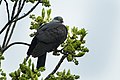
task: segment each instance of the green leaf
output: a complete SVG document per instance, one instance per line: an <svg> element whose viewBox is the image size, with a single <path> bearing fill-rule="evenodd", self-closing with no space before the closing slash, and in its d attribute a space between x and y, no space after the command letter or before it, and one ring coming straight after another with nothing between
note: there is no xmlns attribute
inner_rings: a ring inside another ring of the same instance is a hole
<svg viewBox="0 0 120 80"><path fill-rule="evenodd" d="M66 70L64 68L62 75L64 76L66 72Z"/></svg>
<svg viewBox="0 0 120 80"><path fill-rule="evenodd" d="M40 77L41 75L40 71L39 73L38 71L37 76Z"/></svg>
<svg viewBox="0 0 120 80"><path fill-rule="evenodd" d="M72 35L71 39L75 39L79 37L75 34L73 34L73 37Z"/></svg>
<svg viewBox="0 0 120 80"><path fill-rule="evenodd" d="M40 67L38 70L42 72L45 71L45 67Z"/></svg>
<svg viewBox="0 0 120 80"><path fill-rule="evenodd" d="M68 54L67 58L68 62L72 61L73 60L73 56L70 54Z"/></svg>
<svg viewBox="0 0 120 80"><path fill-rule="evenodd" d="M24 68L27 67L23 64L20 64L20 68L22 73L26 73L26 69Z"/></svg>
<svg viewBox="0 0 120 80"><path fill-rule="evenodd" d="M50 17L51 11L51 9L48 9L47 12L47 16Z"/></svg>
<svg viewBox="0 0 120 80"><path fill-rule="evenodd" d="M2 72L2 69L0 69L0 72Z"/></svg>
<svg viewBox="0 0 120 80"><path fill-rule="evenodd" d="M75 49L73 45L69 43L68 42L68 46L65 47L64 50L65 51L69 53L74 53L75 51Z"/></svg>
<svg viewBox="0 0 120 80"><path fill-rule="evenodd" d="M42 23L43 22L43 18L40 16L38 16L35 21L37 22L41 22Z"/></svg>
<svg viewBox="0 0 120 80"><path fill-rule="evenodd" d="M62 72L58 72L56 73L58 76L62 76ZM53 76L52 75L52 77L53 77Z"/></svg>
<svg viewBox="0 0 120 80"><path fill-rule="evenodd" d="M0 60L4 60L5 59L4 56L0 56Z"/></svg>
<svg viewBox="0 0 120 80"><path fill-rule="evenodd" d="M77 61L75 61L75 65L78 65L80 63Z"/></svg>
<svg viewBox="0 0 120 80"><path fill-rule="evenodd" d="M75 64L76 65L80 64L79 63L77 59L75 58L74 57L73 61Z"/></svg>
<svg viewBox="0 0 120 80"><path fill-rule="evenodd" d="M38 80L38 76L36 75L34 79L34 80Z"/></svg>
<svg viewBox="0 0 120 80"><path fill-rule="evenodd" d="M1 45L0 47L0 56L4 55L3 54L1 49Z"/></svg>
<svg viewBox="0 0 120 80"><path fill-rule="evenodd" d="M81 77L79 75L75 75L75 79L79 79Z"/></svg>
<svg viewBox="0 0 120 80"><path fill-rule="evenodd" d="M42 12L42 17L44 20L45 14L45 9L43 7Z"/></svg>
<svg viewBox="0 0 120 80"><path fill-rule="evenodd" d="M80 52L75 56L80 57L81 57L86 53L84 52Z"/></svg>
<svg viewBox="0 0 120 80"><path fill-rule="evenodd" d="M0 77L0 80L6 80L6 77L2 76L4 77Z"/></svg>
<svg viewBox="0 0 120 80"><path fill-rule="evenodd" d="M67 73L68 77L70 74L70 68Z"/></svg>
<svg viewBox="0 0 120 80"><path fill-rule="evenodd" d="M42 6L49 7L51 6L49 0L42 0Z"/></svg>
<svg viewBox="0 0 120 80"><path fill-rule="evenodd" d="M2 72L1 74L2 76L6 76L6 73Z"/></svg>
<svg viewBox="0 0 120 80"><path fill-rule="evenodd" d="M33 19L34 20L35 19L35 15L33 13L32 16L31 14L29 18Z"/></svg>
<svg viewBox="0 0 120 80"><path fill-rule="evenodd" d="M82 50L84 52L89 52L89 49L87 47Z"/></svg>
<svg viewBox="0 0 120 80"><path fill-rule="evenodd" d="M8 75L11 77L15 77L15 73L13 72L12 72Z"/></svg>
<svg viewBox="0 0 120 80"><path fill-rule="evenodd" d="M34 33L32 33L28 36L33 37L34 37L36 33L35 31Z"/></svg>
<svg viewBox="0 0 120 80"><path fill-rule="evenodd" d="M87 33L85 29L83 28L77 32L79 33L77 34L81 34L82 36L86 36Z"/></svg>
<svg viewBox="0 0 120 80"><path fill-rule="evenodd" d="M34 68L34 63L32 63L32 71L36 70Z"/></svg>
<svg viewBox="0 0 120 80"><path fill-rule="evenodd" d="M23 64L26 65L26 59L24 59Z"/></svg>
<svg viewBox="0 0 120 80"><path fill-rule="evenodd" d="M29 68L31 65L31 59L29 59L28 64Z"/></svg>
<svg viewBox="0 0 120 80"><path fill-rule="evenodd" d="M15 70L15 74L18 78L20 75L20 70L16 71Z"/></svg>
<svg viewBox="0 0 120 80"><path fill-rule="evenodd" d="M72 33L75 34L78 32L78 27L75 27L75 25L72 29Z"/></svg>

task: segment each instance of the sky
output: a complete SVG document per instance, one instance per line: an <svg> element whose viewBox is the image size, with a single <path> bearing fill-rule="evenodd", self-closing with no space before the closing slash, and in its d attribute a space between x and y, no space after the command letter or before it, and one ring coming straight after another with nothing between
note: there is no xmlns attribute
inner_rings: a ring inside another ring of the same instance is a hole
<svg viewBox="0 0 120 80"><path fill-rule="evenodd" d="M68 25L72 27L75 26L80 28L84 28L88 30L88 34L85 39L86 39L86 46L89 48L90 52L86 54L82 57L78 59L79 61L79 65L75 67L74 63L69 63L65 60L62 64L59 70L60 72L64 69L71 69L71 73L80 75L80 80L120 80L119 73L120 75L120 50L119 52L120 46L120 35L119 37L120 31L120 5L120 1L118 0L68 0L63 0L65 1L57 0L50 0L51 2L52 15L50 16L54 17L59 15L63 17L64 19L65 25ZM15 45L7 50L4 55L5 56L5 60L2 65L3 69L8 73L15 70L19 67L19 63L22 63L23 60L26 55L26 54L28 47L23 45ZM30 22L31 21L28 17L18 22L12 39L11 42L20 41L21 41L29 43L31 42L32 38L29 37L29 34L32 32L29 30ZM60 57L53 56L52 54L48 54L47 56L46 63L46 71L41 75L44 76L44 77L52 71L57 63L59 61ZM0 5L0 20L1 24L0 25L0 29L2 29L2 27L5 23L7 19L5 19L6 16L5 11L5 7L3 3L1 7ZM40 15L41 5L40 5L32 12L38 15ZM29 9L32 5L28 5L23 9L23 14ZM2 35L0 35L0 45L2 42ZM36 59L33 59L33 61L36 65Z"/></svg>

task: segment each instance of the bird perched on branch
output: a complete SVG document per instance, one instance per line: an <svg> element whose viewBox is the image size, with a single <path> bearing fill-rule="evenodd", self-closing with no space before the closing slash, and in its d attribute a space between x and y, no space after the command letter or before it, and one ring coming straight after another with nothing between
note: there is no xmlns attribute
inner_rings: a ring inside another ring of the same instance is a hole
<svg viewBox="0 0 120 80"><path fill-rule="evenodd" d="M39 69L41 67L45 67L46 55L47 52L50 52L57 49L59 45L65 41L67 37L67 32L68 34L67 27L66 29L65 25L61 24L63 23L63 18L59 16L56 17L50 22L43 25L38 28L40 29L38 29L36 34L32 41L27 53L28 56L32 55L32 57L38 57L37 64L37 69Z"/></svg>

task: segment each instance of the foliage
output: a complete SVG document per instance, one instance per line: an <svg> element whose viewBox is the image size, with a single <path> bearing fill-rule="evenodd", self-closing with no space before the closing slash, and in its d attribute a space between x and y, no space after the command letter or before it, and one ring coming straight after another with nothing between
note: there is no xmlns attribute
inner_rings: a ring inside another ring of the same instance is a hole
<svg viewBox="0 0 120 80"><path fill-rule="evenodd" d="M0 80L7 80L6 74L0 67L0 71L1 77L0 75Z"/></svg>
<svg viewBox="0 0 120 80"><path fill-rule="evenodd" d="M13 80L27 80L31 79L34 80L38 80L38 77L42 76L41 75L40 71L41 72L45 70L44 67L41 67L41 68L37 70L36 68L35 70L34 63L31 62L31 59L29 59L26 63L26 59L23 60L25 61L21 64L20 65L19 69L9 74L12 79Z"/></svg>
<svg viewBox="0 0 120 80"><path fill-rule="evenodd" d="M84 37L85 37L87 33L85 29L84 28L80 29L79 29L76 27L71 28L71 30L69 30L69 26L67 26L69 31L68 34L67 40L62 44L61 43L61 48L62 46L64 50L67 54L68 53L67 59L69 63L70 62L72 61L76 64L74 65L78 65L78 61L77 61L76 57L82 57L86 52L90 52L89 51L87 47L85 47L85 42Z"/></svg>
<svg viewBox="0 0 120 80"><path fill-rule="evenodd" d="M41 27L38 27L46 23L51 21L50 15L51 13L51 9L45 10L45 8L43 8L41 12L42 12L41 15L42 16L37 16L37 18L34 14L30 15L31 20L32 18L30 29L33 30L35 29L36 30ZM34 33L31 33L30 35L32 38L35 34L35 31Z"/></svg>
<svg viewBox="0 0 120 80"><path fill-rule="evenodd" d="M3 59L4 61L4 57L1 51L1 46L0 48L0 71L1 77L0 75L0 80L6 80L6 74L1 67L1 63Z"/></svg>
<svg viewBox="0 0 120 80"><path fill-rule="evenodd" d="M57 72L55 77L55 75L51 75L51 77L47 80L76 80L80 78L80 76L78 75L72 75L69 69L66 73L66 70L63 70L63 72Z"/></svg>
<svg viewBox="0 0 120 80"><path fill-rule="evenodd" d="M29 3L34 3L38 1L42 2L42 5L46 7L50 7L51 5L50 6L50 1L48 0L25 0L27 4L28 3L31 2ZM18 0L11 0L12 2L16 2Z"/></svg>
<svg viewBox="0 0 120 80"><path fill-rule="evenodd" d="M32 14L28 17L31 19L32 19L30 26L30 29L35 31L36 30L42 25L51 21L53 19L50 16L52 11L49 7L51 6L49 0L12 0L10 1L14 4L12 13L10 16L8 2L5 0L4 0L6 4L6 8L8 16L8 21L0 32L0 34L7 29L5 33L6 33L2 44L3 44L2 47L0 46L0 80L5 80L7 79L6 74L1 67L1 61L4 60L4 56L3 54L5 50L14 44L14 42L12 45L12 43L8 45L8 43L9 43L13 33L16 26L17 21L22 19L30 14L36 7L39 3L41 3L43 7L39 16L34 15L36 14ZM68 30L68 35L66 41L59 46L62 48L55 53L59 53L64 56L64 55L66 56L62 59L61 57L61 62L59 61L52 73L49 74L47 78L44 79L47 80L75 80L79 79L79 76L77 75L72 75L69 69L66 73L66 70L64 70L60 72L56 72L65 58L69 62L74 62L77 66L79 63L77 59L77 58L81 57L87 53L89 51L85 44L86 42L86 40L84 39L87 34L87 30L86 30L83 28L79 29L78 27L72 27L66 26ZM10 76L12 80L39 80L37 79L41 76L41 72L45 70L44 66L37 70L34 66L34 64L31 59L27 60L26 58L22 61L24 62L20 64L18 69L17 70L10 73L9 76ZM19 17L19 15L21 12L25 4L30 4L28 3L36 4L27 12L23 16ZM35 36L35 33L37 32L34 32L30 34L31 37ZM27 45L27 43L18 42L18 43ZM2 0L0 2L1 5L2 1ZM9 33L10 35L7 34ZM11 15L11 19L10 17ZM53 52L54 54L54 51Z"/></svg>

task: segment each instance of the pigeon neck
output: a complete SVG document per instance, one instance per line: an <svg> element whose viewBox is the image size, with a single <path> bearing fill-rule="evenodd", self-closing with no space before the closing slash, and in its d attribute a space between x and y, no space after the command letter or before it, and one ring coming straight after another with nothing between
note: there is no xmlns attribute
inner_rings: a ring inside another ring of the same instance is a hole
<svg viewBox="0 0 120 80"><path fill-rule="evenodd" d="M56 20L52 20L52 22L61 22L57 20Z"/></svg>

